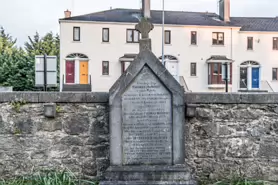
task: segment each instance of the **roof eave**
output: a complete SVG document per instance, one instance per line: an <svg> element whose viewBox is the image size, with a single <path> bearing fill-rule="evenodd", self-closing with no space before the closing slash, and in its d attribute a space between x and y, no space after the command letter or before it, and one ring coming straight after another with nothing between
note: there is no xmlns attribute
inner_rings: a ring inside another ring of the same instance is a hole
<svg viewBox="0 0 278 185"><path fill-rule="evenodd" d="M249 31L243 30L245 31L241 30L240 29L239 33L277 33L278 31L278 30L276 31Z"/></svg>
<svg viewBox="0 0 278 185"><path fill-rule="evenodd" d="M79 20L75 20L63 19L59 19L59 23L63 22L64 23L92 23L109 24L137 24L137 22L120 22L106 21L108 22L104 21L95 21ZM191 26L198 27L214 27L231 28L239 29L242 27L238 26L222 25L221 26L209 25L192 25L194 24L190 25L176 24L169 24L165 23L165 25L172 26L186 26L193 27ZM161 25L163 24L153 23L155 25Z"/></svg>

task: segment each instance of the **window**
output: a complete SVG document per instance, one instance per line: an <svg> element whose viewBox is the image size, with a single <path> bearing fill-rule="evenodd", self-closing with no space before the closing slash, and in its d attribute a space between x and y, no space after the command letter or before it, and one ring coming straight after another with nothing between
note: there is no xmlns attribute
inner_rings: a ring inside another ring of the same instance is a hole
<svg viewBox="0 0 278 185"><path fill-rule="evenodd" d="M247 37L247 50L253 50L253 37Z"/></svg>
<svg viewBox="0 0 278 185"><path fill-rule="evenodd" d="M272 80L273 80L277 81L278 79L278 68L273 68L272 71Z"/></svg>
<svg viewBox="0 0 278 185"><path fill-rule="evenodd" d="M166 30L165 33L165 37L164 35L165 39L165 44L171 44L171 31L170 30Z"/></svg>
<svg viewBox="0 0 278 185"><path fill-rule="evenodd" d="M197 69L196 68L196 63L191 63L191 69L190 67L191 72L191 76L196 76Z"/></svg>
<svg viewBox="0 0 278 185"><path fill-rule="evenodd" d="M138 43L139 41L139 32L137 30L133 29L127 29L127 36L126 40L127 38L127 43Z"/></svg>
<svg viewBox="0 0 278 185"><path fill-rule="evenodd" d="M273 40L273 50L278 50L278 37L274 37Z"/></svg>
<svg viewBox="0 0 278 185"><path fill-rule="evenodd" d="M213 32L213 34L212 38L213 36L212 41L213 43L211 44L216 45L224 45L224 33L222 32Z"/></svg>
<svg viewBox="0 0 278 185"><path fill-rule="evenodd" d="M197 32L196 31L192 31L191 34L191 45L197 45Z"/></svg>
<svg viewBox="0 0 278 185"><path fill-rule="evenodd" d="M208 84L225 84L225 81L223 80L225 73L225 68L224 64L220 63L209 63L208 66L208 75L209 73L208 80ZM232 82L232 64L228 64L228 75L230 79L229 83L231 84ZM223 78L222 76L223 74Z"/></svg>
<svg viewBox="0 0 278 185"><path fill-rule="evenodd" d="M124 73L129 66L131 62L125 61L127 62L122 62L122 75Z"/></svg>
<svg viewBox="0 0 278 185"><path fill-rule="evenodd" d="M103 28L102 33L102 42L109 42L109 28Z"/></svg>
<svg viewBox="0 0 278 185"><path fill-rule="evenodd" d="M109 75L109 62L107 61L103 61L102 64L102 75Z"/></svg>
<svg viewBox="0 0 278 185"><path fill-rule="evenodd" d="M73 41L80 41L80 27L74 27L73 30Z"/></svg>

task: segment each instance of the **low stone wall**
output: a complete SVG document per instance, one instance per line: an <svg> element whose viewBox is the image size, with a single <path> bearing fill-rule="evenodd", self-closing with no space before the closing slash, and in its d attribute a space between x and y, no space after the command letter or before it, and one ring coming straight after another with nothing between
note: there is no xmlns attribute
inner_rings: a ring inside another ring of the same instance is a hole
<svg viewBox="0 0 278 185"><path fill-rule="evenodd" d="M196 108L196 115L192 118L187 118L186 125L187 129L186 136L186 161L194 167L199 177L206 178L217 178L226 177L230 175L242 174L248 177L258 179L278 182L278 94L219 94L193 93L186 95L187 102L195 104Z"/></svg>
<svg viewBox="0 0 278 185"><path fill-rule="evenodd" d="M109 152L108 93L0 93L0 177L8 177L26 174L43 169L62 169L67 168L74 172L90 178L100 178L105 170L109 165ZM185 161L194 168L198 177L216 178L241 172L249 177L264 179L278 182L278 94L225 94L191 93L185 95L186 104L190 107L196 107L195 117L186 118L186 130L185 134L186 156ZM44 113L44 103L57 103L57 113L56 118L45 118Z"/></svg>
<svg viewBox="0 0 278 185"><path fill-rule="evenodd" d="M0 177L8 178L17 175L22 175L46 169L68 169L75 173L81 174L88 178L94 178L101 175L103 168L108 165L109 147L108 111L107 102L107 94L99 94L45 93L17 93L3 94L0 94L0 133ZM56 118L46 118L44 115L44 102L57 102L57 111Z"/></svg>

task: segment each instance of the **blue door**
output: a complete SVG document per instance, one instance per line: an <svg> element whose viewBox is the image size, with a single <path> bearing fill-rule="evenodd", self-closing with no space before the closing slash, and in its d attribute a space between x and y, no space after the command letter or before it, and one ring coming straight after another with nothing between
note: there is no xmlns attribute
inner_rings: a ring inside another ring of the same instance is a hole
<svg viewBox="0 0 278 185"><path fill-rule="evenodd" d="M259 68L252 68L252 88L259 88Z"/></svg>

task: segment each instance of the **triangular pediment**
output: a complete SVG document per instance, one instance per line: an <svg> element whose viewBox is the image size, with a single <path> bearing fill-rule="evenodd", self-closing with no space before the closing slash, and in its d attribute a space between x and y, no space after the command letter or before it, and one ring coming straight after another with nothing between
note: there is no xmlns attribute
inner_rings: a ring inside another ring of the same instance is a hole
<svg viewBox="0 0 278 185"><path fill-rule="evenodd" d="M110 101L113 102L114 98L121 95L129 85L136 77L141 70L142 70L144 66L148 66L150 69L163 85L170 91L173 96L177 97L177 101L183 102L184 98L184 91L182 87L157 58L150 50L143 50L138 54L134 60L127 69L121 76L114 84L110 89L109 94L110 92Z"/></svg>

